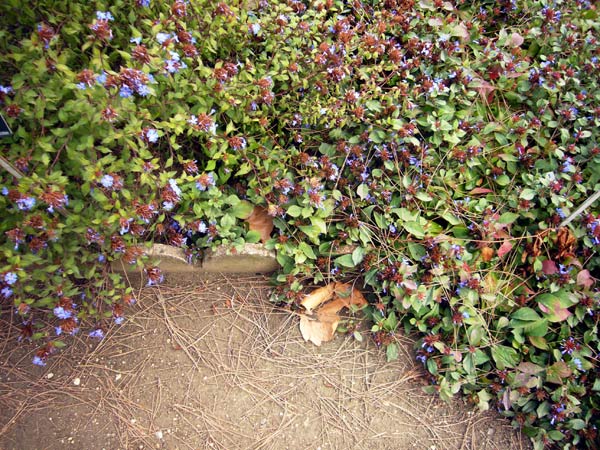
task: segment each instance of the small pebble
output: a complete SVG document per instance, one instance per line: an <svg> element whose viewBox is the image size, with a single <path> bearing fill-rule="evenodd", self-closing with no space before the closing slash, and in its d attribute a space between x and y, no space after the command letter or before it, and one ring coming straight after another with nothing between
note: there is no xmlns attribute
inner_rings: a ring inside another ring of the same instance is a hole
<svg viewBox="0 0 600 450"><path fill-rule="evenodd" d="M52 373L48 373L46 376L47 379L52 379L54 376L54 374Z"/></svg>
<svg viewBox="0 0 600 450"><path fill-rule="evenodd" d="M76 378L73 380L73 384L76 386L79 386L81 384L81 380L80 378Z"/></svg>
<svg viewBox="0 0 600 450"><path fill-rule="evenodd" d="M162 440L163 438L163 432L159 430L159 431L156 432L155 435L157 438Z"/></svg>

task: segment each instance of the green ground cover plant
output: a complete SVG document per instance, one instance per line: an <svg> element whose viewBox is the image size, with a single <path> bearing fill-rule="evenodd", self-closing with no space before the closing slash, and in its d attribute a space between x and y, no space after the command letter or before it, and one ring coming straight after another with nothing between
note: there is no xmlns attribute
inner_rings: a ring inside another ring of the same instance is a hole
<svg viewBox="0 0 600 450"><path fill-rule="evenodd" d="M483 409L498 409L531 437L537 448L597 448L600 410L599 268L600 214L595 203L566 225L562 223L600 187L600 86L599 16L592 1L448 1L438 0L332 1L160 1L151 0L68 2L41 0L30 7L17 0L5 0L0 7L0 106L15 134L11 141L1 141L5 159L22 173L22 179L2 170L0 292L3 311L12 313L24 339L40 343L33 362L41 366L79 330L100 339L113 322L122 322L133 297L110 265L114 260L143 267L151 284L162 281L160 270L144 254L149 243L160 242L185 248L191 259L201 257L203 250L218 245L237 247L262 239L243 222L256 205L264 207L276 227L266 247L276 250L282 271L276 276L278 301L297 304L307 287L337 280L352 283L369 293L366 313L374 325L367 331L392 360L399 354L394 335L400 328L419 337L417 355L430 375L431 389L445 399L460 392ZM361 330L350 324L346 331L361 340Z"/></svg>

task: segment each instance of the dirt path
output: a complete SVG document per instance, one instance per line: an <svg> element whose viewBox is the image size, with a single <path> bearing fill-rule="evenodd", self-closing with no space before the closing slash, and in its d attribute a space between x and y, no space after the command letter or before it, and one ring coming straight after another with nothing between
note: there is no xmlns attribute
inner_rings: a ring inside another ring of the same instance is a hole
<svg viewBox="0 0 600 450"><path fill-rule="evenodd" d="M403 342L400 361L386 363L383 353L369 343L362 344L341 335L319 349L302 341L295 316L274 310L268 302L268 286L261 277L231 277L214 277L185 287L167 286L142 290L140 300L123 326L114 328L100 344L85 336L42 368L31 366L31 348L14 349L14 343L6 338L14 332L3 322L0 368L0 449L124 449L147 448L190 449L324 449L395 449L444 450L529 449L527 442L511 429L507 421L494 414L477 412L457 401L449 405L423 393L421 373L411 353L410 341Z"/></svg>

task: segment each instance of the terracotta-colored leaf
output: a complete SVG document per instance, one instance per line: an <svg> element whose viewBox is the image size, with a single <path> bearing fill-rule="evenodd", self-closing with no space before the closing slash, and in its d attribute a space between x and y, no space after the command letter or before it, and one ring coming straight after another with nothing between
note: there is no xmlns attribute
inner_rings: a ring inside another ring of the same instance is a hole
<svg viewBox="0 0 600 450"><path fill-rule="evenodd" d="M555 262L551 260L546 260L542 262L542 272L546 275L552 275L557 273L558 272L558 268Z"/></svg>
<svg viewBox="0 0 600 450"><path fill-rule="evenodd" d="M591 276L589 270L585 269L579 272L577 276L577 284L586 288L591 288L595 282L595 279Z"/></svg>
<svg viewBox="0 0 600 450"><path fill-rule="evenodd" d="M324 304L316 311L317 319L322 322L329 322L339 320L338 312L345 307L348 307L347 300L337 297L335 299Z"/></svg>
<svg viewBox="0 0 600 450"><path fill-rule="evenodd" d="M513 244L509 241L504 241L503 243L498 250L497 255L501 258L506 254L513 248Z"/></svg>
<svg viewBox="0 0 600 450"><path fill-rule="evenodd" d="M301 315L300 328L304 340L313 342L315 345L320 346L322 342L326 342L332 339L340 320L339 311L352 305L361 307L367 304L367 301L359 290L348 284L344 283L331 283L326 286L317 289L302 300L300 304L305 307L306 311L311 315L314 310L316 313L316 318L314 319L307 315Z"/></svg>
<svg viewBox="0 0 600 450"><path fill-rule="evenodd" d="M331 283L323 287L318 288L306 296L300 303L306 310L307 314L311 314L313 310L326 301L330 300L333 295L336 283Z"/></svg>
<svg viewBox="0 0 600 450"><path fill-rule="evenodd" d="M489 262L492 258L494 255L494 250L490 247L486 246L481 249L481 257L484 262Z"/></svg>
<svg viewBox="0 0 600 450"><path fill-rule="evenodd" d="M268 213L267 209L261 206L256 205L254 208L250 216L246 220L249 225L249 230L253 231L257 231L261 235L261 240L264 244L269 238L270 240L270 235L274 227L273 219Z"/></svg>
<svg viewBox="0 0 600 450"><path fill-rule="evenodd" d="M339 320L324 322L312 319L307 316L303 315L300 320L300 331L305 341L311 341L314 345L320 346L322 342L326 342L333 339Z"/></svg>
<svg viewBox="0 0 600 450"><path fill-rule="evenodd" d="M495 192L491 189L478 187L473 189L468 193L471 195L477 195L490 193Z"/></svg>
<svg viewBox="0 0 600 450"><path fill-rule="evenodd" d="M350 305L354 305L360 308L366 305L367 301L361 292L357 289L346 283L335 283L334 291L337 297L342 299L347 303L343 306L349 307Z"/></svg>

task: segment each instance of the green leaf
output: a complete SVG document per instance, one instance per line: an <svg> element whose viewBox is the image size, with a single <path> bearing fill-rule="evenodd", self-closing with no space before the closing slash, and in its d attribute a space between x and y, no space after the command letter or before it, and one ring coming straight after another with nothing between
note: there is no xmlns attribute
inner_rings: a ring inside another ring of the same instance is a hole
<svg viewBox="0 0 600 450"><path fill-rule="evenodd" d="M369 189L367 185L363 183L362 183L357 187L357 191L356 191L359 197L363 200L368 197L369 193Z"/></svg>
<svg viewBox="0 0 600 450"><path fill-rule="evenodd" d="M231 208L231 212L234 217L241 219L247 219L252 213L254 209L254 205L247 201L241 201L235 205Z"/></svg>
<svg viewBox="0 0 600 450"><path fill-rule="evenodd" d="M390 362L398 359L399 355L399 351L398 346L396 343L389 343L386 349L386 353L387 361Z"/></svg>
<svg viewBox="0 0 600 450"><path fill-rule="evenodd" d="M496 364L498 369L501 370L514 367L518 364L519 360L519 356L516 350L513 348L501 345L496 345L491 348L492 357Z"/></svg>
<svg viewBox="0 0 600 450"><path fill-rule="evenodd" d="M354 261L353 260L352 255L348 254L340 256L334 259L334 263L338 266L347 267L347 268L351 268L355 267Z"/></svg>
<svg viewBox="0 0 600 450"><path fill-rule="evenodd" d="M511 315L512 320L527 321L536 321L540 319L540 317L536 311L531 308L527 307L521 307L515 312Z"/></svg>
<svg viewBox="0 0 600 450"><path fill-rule="evenodd" d="M409 221L405 222L402 222L402 226L407 232L411 234L418 239L421 239L425 237L425 232L422 226L418 222L414 221Z"/></svg>
<svg viewBox="0 0 600 450"><path fill-rule="evenodd" d="M354 264L354 266L356 266L361 263L364 258L365 254L365 249L361 246L357 246L352 253L352 260Z"/></svg>
<svg viewBox="0 0 600 450"><path fill-rule="evenodd" d="M509 182L511 181L509 177L505 174L501 174L503 175L498 176L495 181L500 186L506 186L511 183Z"/></svg>
<svg viewBox="0 0 600 450"><path fill-rule="evenodd" d="M297 205L291 205L286 211L288 215L295 218L300 216L302 212L302 208Z"/></svg>
<svg viewBox="0 0 600 450"><path fill-rule="evenodd" d="M254 230L251 230L246 233L245 241L249 243L257 243L261 240L261 236L259 232Z"/></svg>
<svg viewBox="0 0 600 450"><path fill-rule="evenodd" d="M529 188L524 188L519 196L519 198L526 200L532 200L537 194L535 190Z"/></svg>
<svg viewBox="0 0 600 450"><path fill-rule="evenodd" d="M570 376L572 372L564 361L558 361L548 368L546 372L546 380L554 384L563 385L563 380Z"/></svg>
<svg viewBox="0 0 600 450"><path fill-rule="evenodd" d="M499 217L498 222L498 223L505 224L510 224L514 222L519 216L518 214L510 212L505 212Z"/></svg>
<svg viewBox="0 0 600 450"><path fill-rule="evenodd" d="M581 419L573 418L575 419L570 419L568 422L568 427L574 430L580 430L584 429L587 425L585 421Z"/></svg>
<svg viewBox="0 0 600 450"><path fill-rule="evenodd" d="M299 245L299 249L309 258L314 260L316 257L312 247L305 242L301 242Z"/></svg>

